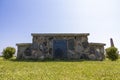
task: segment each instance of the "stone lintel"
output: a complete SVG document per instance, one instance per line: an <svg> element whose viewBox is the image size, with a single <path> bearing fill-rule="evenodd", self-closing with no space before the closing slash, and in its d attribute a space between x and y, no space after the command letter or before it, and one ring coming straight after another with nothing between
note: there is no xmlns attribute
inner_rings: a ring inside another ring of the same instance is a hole
<svg viewBox="0 0 120 80"><path fill-rule="evenodd" d="M88 33L33 33L30 35L35 36L49 36L47 37L52 36L88 36L90 34Z"/></svg>
<svg viewBox="0 0 120 80"><path fill-rule="evenodd" d="M89 43L90 46L105 46L107 44L101 43Z"/></svg>
<svg viewBox="0 0 120 80"><path fill-rule="evenodd" d="M33 44L31 43L17 43L16 46L31 46Z"/></svg>

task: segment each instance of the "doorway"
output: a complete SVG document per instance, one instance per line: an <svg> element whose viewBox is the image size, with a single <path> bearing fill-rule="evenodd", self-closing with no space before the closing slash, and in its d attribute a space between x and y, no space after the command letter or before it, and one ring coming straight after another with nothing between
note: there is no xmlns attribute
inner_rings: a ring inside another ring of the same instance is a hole
<svg viewBox="0 0 120 80"><path fill-rule="evenodd" d="M63 59L67 58L67 40L53 40L53 57L56 59Z"/></svg>

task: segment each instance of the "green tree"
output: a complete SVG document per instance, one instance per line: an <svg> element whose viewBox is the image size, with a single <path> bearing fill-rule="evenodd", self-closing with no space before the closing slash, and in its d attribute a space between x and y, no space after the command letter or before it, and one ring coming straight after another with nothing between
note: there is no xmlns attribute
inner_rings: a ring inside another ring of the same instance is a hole
<svg viewBox="0 0 120 80"><path fill-rule="evenodd" d="M4 54L2 56L6 59L12 58L16 51L14 47L7 47L3 50L2 54Z"/></svg>
<svg viewBox="0 0 120 80"><path fill-rule="evenodd" d="M108 47L110 48L106 48L106 52L107 58L108 58L112 61L114 61L118 59L119 58L118 49L115 47Z"/></svg>

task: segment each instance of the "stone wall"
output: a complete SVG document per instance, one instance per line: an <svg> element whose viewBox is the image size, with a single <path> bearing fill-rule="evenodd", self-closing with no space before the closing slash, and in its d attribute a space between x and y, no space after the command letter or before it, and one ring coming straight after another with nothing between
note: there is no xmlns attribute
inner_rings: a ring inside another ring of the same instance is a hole
<svg viewBox="0 0 120 80"><path fill-rule="evenodd" d="M105 44L101 43L89 43L90 51L89 59L90 58L92 60L103 60L105 58L104 53L104 48Z"/></svg>
<svg viewBox="0 0 120 80"><path fill-rule="evenodd" d="M67 53L67 58L70 59L79 59L85 57L87 58L87 56L85 56L85 55L90 53L89 52L88 37L87 39L88 34L78 34L74 35L66 34L50 34L46 35L42 34L35 34L31 35L33 36L33 41L32 48L35 52L35 55L36 53L38 58L44 58L42 57L47 58L53 58L53 40L67 40L67 51L66 55ZM84 56L83 55L84 53Z"/></svg>
<svg viewBox="0 0 120 80"><path fill-rule="evenodd" d="M99 60L103 60L104 58L104 48L105 44L99 43L88 43L88 35L89 35L88 33L84 34L34 34L36 33L32 34L33 38L32 39L32 43L25 43L17 44L18 48L17 57L17 59L42 59L49 58L54 59L52 58L63 59L82 59ZM62 48L58 47L61 46L62 46ZM59 43L56 43L57 42ZM60 43L61 42L63 43Z"/></svg>
<svg viewBox="0 0 120 80"><path fill-rule="evenodd" d="M20 44L16 44L18 48L17 53L17 59L24 59L28 57L28 59L31 54L31 50L30 52L31 48L31 45L33 44L29 43L18 43ZM26 54L27 53L29 54Z"/></svg>

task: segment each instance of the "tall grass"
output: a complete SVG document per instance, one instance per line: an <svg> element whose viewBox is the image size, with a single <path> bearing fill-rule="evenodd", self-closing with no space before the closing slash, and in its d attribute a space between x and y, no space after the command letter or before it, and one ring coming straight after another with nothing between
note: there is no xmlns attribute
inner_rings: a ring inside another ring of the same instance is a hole
<svg viewBox="0 0 120 80"><path fill-rule="evenodd" d="M5 60L1 58L0 59L0 80L120 80L120 60L116 61L111 61L107 60L103 61L42 61L44 62L39 61L33 62L35 61L17 61Z"/></svg>

